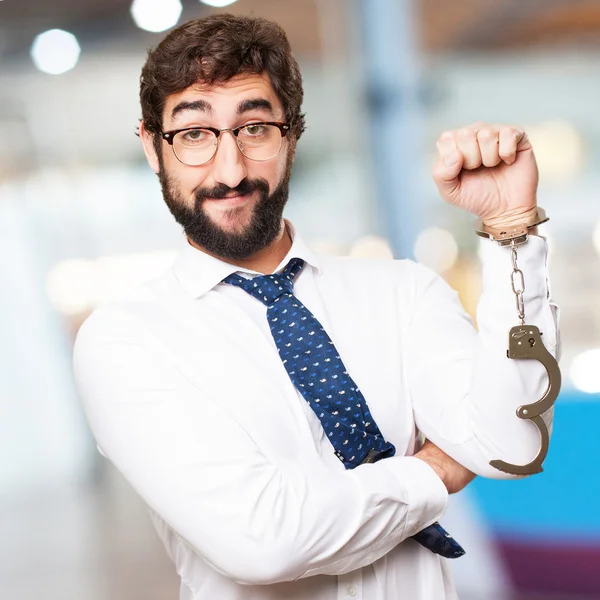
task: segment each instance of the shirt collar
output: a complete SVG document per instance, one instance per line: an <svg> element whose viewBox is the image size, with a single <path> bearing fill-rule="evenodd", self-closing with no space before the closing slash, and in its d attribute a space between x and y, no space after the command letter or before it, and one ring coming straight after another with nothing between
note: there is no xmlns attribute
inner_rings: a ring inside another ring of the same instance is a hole
<svg viewBox="0 0 600 600"><path fill-rule="evenodd" d="M173 269L175 276L182 285L187 295L193 298L198 298L218 285L224 278L233 273L242 272L254 275L261 275L260 273L222 261L192 246L186 238L183 242L182 247L175 262ZM274 272L280 272L292 258L299 258L320 273L321 269L319 260L303 241L291 223L286 220L286 224L292 240L292 246L285 257Z"/></svg>

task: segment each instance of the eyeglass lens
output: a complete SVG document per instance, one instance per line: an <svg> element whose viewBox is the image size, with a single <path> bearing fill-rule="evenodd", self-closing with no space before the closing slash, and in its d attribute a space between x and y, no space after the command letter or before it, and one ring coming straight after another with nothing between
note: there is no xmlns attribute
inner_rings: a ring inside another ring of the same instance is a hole
<svg viewBox="0 0 600 600"><path fill-rule="evenodd" d="M252 160L261 161L266 161L276 156L281 148L282 136L279 128L273 125L249 124L239 130L236 140L238 146L243 155ZM173 149L177 158L183 163L190 166L198 166L211 160L218 148L218 140L214 132L206 129L195 129L180 132L173 137Z"/></svg>

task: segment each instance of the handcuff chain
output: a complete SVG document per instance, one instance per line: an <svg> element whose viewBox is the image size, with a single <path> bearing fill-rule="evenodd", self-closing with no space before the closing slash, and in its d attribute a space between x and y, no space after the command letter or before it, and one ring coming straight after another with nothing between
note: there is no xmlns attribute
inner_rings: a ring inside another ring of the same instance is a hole
<svg viewBox="0 0 600 600"><path fill-rule="evenodd" d="M517 254L517 245L514 239L511 240L512 264L513 270L511 274L511 286L516 298L516 305L519 318L522 326L525 324L524 302L523 294L525 290L525 285L523 273L518 267L517 262L518 255Z"/></svg>

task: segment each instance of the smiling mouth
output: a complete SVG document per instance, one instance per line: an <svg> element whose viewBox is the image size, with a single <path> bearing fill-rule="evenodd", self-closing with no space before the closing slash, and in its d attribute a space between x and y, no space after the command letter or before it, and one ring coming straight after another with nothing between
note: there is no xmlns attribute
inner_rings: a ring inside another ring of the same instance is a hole
<svg viewBox="0 0 600 600"><path fill-rule="evenodd" d="M252 198L252 193L247 194L234 194L228 195L222 198L209 198L204 199L212 204L220 205L226 207L232 207L240 205L245 203Z"/></svg>

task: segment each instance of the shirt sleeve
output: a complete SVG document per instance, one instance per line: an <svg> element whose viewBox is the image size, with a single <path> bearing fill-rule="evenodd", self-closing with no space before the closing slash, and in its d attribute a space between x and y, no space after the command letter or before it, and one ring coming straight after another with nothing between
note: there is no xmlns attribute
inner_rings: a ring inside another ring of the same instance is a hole
<svg viewBox="0 0 600 600"><path fill-rule="evenodd" d="M267 584L320 574L339 575L372 563L405 539L437 520L445 510L448 494L440 479L426 463L413 457L395 457L348 471L333 472L316 461L310 470L292 463L284 469L269 462L249 434L220 407L219 400L205 397L184 375L136 315L120 308L107 308L93 314L83 325L76 340L74 362L76 377L90 427L103 454L113 463L148 505L216 570L239 583Z"/></svg>
<svg viewBox="0 0 600 600"><path fill-rule="evenodd" d="M536 457L541 445L538 429L532 422L516 417L516 408L540 400L548 387L547 371L539 361L528 359L508 359L507 354L510 328L520 324L511 283L512 264L510 248L484 239L480 243L483 274L483 290L477 309L478 333L461 306L456 293L440 277L423 267L417 267L417 292L406 353L407 370L416 423L425 436L462 464L479 475L494 478L510 478L514 477L489 466L490 460L501 459L514 464L527 464ZM539 326L545 346L556 358L558 348L557 309L550 299L547 269L547 245L544 237L530 236L528 241L518 247L518 266L523 272L525 284L524 303L526 324ZM541 416L550 429L553 413L551 409Z"/></svg>

